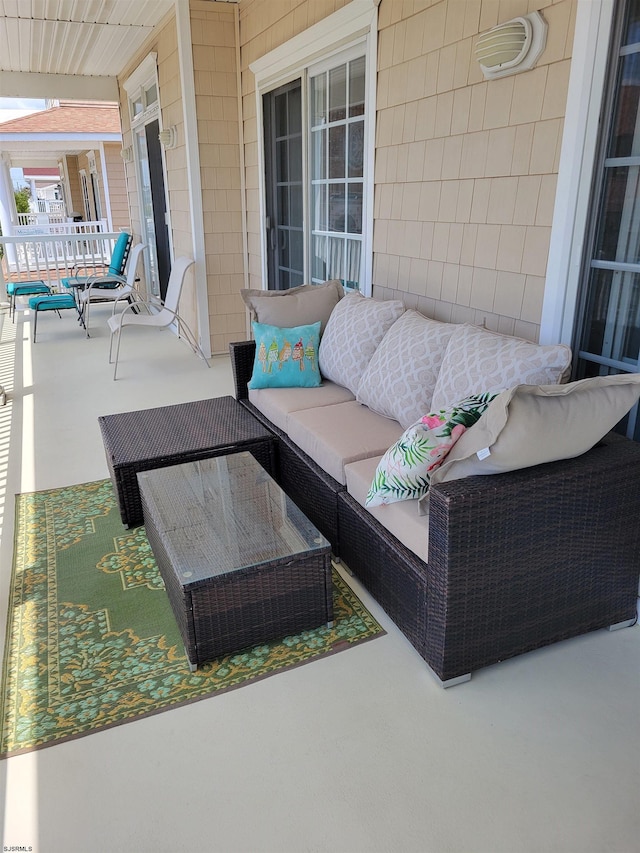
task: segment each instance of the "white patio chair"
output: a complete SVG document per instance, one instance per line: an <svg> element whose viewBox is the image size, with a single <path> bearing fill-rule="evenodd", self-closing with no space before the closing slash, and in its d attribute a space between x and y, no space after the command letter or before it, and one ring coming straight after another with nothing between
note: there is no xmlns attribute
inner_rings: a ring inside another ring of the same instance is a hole
<svg viewBox="0 0 640 853"><path fill-rule="evenodd" d="M178 312L179 301L187 270L194 264L194 260L184 256L176 259L172 267L164 302L159 304L155 301L137 301L125 307L123 311L108 318L108 324L111 331L109 357L109 363L114 362L114 381L116 377L120 345L123 328L127 326L144 326L158 328L165 328L176 322L178 330L178 337L182 335L183 329L185 338L193 350L198 353L208 367L209 363L190 328ZM134 309L139 309L145 307L150 313L133 313ZM113 356L113 338L117 338L115 360Z"/></svg>
<svg viewBox="0 0 640 853"><path fill-rule="evenodd" d="M134 301L141 301L136 289L136 276L139 259L146 248L146 244L136 244L131 250L128 260L126 276L120 276L110 275L110 280L118 279L122 286L106 289L101 285L103 276L93 276L88 279L85 289L79 291L78 298L81 311L84 318L87 337L89 337L89 322L90 306L92 302L113 302L112 314L114 315L118 302L125 300L130 302Z"/></svg>

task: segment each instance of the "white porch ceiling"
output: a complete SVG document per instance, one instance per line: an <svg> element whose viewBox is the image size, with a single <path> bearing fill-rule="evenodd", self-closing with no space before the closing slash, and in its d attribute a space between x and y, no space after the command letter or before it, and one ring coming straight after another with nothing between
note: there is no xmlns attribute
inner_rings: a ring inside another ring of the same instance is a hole
<svg viewBox="0 0 640 853"><path fill-rule="evenodd" d="M0 71L48 75L71 75L85 77L116 77L166 14L173 8L174 0L0 0Z"/></svg>

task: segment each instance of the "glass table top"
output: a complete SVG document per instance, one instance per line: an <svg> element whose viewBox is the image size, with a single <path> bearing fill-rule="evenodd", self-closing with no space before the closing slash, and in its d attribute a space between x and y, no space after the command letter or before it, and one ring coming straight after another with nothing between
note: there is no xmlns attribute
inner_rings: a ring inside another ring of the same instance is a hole
<svg viewBox="0 0 640 853"><path fill-rule="evenodd" d="M229 573L329 550L330 544L254 458L248 451L138 473L138 479L145 509L145 525L152 524L170 557L174 572L183 587Z"/></svg>

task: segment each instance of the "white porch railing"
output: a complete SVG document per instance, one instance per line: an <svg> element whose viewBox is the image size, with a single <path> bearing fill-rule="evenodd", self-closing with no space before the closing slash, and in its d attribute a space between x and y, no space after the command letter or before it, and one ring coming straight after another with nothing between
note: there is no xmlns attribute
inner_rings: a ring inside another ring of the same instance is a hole
<svg viewBox="0 0 640 853"><path fill-rule="evenodd" d="M60 279L77 274L90 274L95 270L100 270L109 264L114 244L119 236L119 232L94 232L88 233L79 233L19 235L8 237L0 237L0 244L3 250L3 258L0 267L0 301L6 301L6 282L42 280L54 289L58 289ZM90 223L75 223L87 225Z"/></svg>
<svg viewBox="0 0 640 853"><path fill-rule="evenodd" d="M36 201L37 208L40 213L46 213L51 215L66 216L65 209L65 204L62 200L58 200L42 198L38 198Z"/></svg>
<svg viewBox="0 0 640 853"><path fill-rule="evenodd" d="M105 219L101 220L85 222L71 222L66 218L58 222L54 221L51 217L49 222L41 222L37 221L38 214L19 214L19 217L24 216L29 216L34 217L36 221L23 223L17 225L13 227L11 236L23 235L27 236L38 235L83 234L91 234L107 231L107 223Z"/></svg>
<svg viewBox="0 0 640 853"><path fill-rule="evenodd" d="M68 221L68 216L64 213L19 213L17 214L19 226L30 225L36 225L41 223L45 224L52 223L63 223Z"/></svg>

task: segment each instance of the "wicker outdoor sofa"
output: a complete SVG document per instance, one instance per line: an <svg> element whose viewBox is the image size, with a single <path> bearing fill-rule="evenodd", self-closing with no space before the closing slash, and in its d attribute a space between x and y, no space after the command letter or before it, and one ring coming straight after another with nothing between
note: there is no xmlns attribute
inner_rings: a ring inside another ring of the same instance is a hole
<svg viewBox="0 0 640 853"><path fill-rule="evenodd" d="M445 687L467 680L472 671L555 642L601 628L632 625L636 617L640 554L640 445L610 432L580 456L489 476L474 475L430 485L428 521L428 555L423 559L389 530L380 511L376 516L347 485L325 470L292 437L285 423L275 424L254 401L268 392L250 395L248 385L257 364L255 340L230 344L236 399L277 437L276 480L329 540L336 556L358 577L410 641ZM296 389L287 389L289 402ZM335 405L359 406L356 402Z"/></svg>

